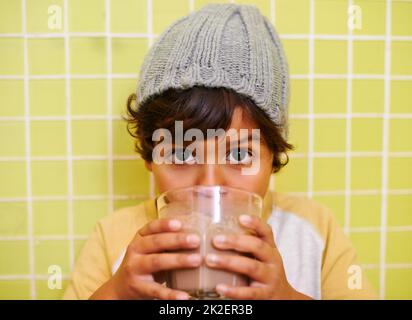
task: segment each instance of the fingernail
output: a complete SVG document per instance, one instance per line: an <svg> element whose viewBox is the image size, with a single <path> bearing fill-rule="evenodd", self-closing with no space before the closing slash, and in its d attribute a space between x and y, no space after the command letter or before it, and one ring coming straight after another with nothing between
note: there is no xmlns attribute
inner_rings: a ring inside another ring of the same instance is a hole
<svg viewBox="0 0 412 320"><path fill-rule="evenodd" d="M199 237L195 234L189 234L186 238L187 243L194 245L195 245L199 244L200 240Z"/></svg>
<svg viewBox="0 0 412 320"><path fill-rule="evenodd" d="M226 239L225 235L218 235L214 237L214 242L218 244L223 244L226 240Z"/></svg>
<svg viewBox="0 0 412 320"><path fill-rule="evenodd" d="M249 225L252 223L252 218L248 215L241 215L239 218L239 219L242 224Z"/></svg>
<svg viewBox="0 0 412 320"><path fill-rule="evenodd" d="M177 293L176 299L179 300L187 300L189 299L189 295L185 293L179 293L178 295Z"/></svg>
<svg viewBox="0 0 412 320"><path fill-rule="evenodd" d="M169 222L169 226L172 230L176 230L180 229L181 225L181 222L179 220L173 219L175 220L170 220Z"/></svg>
<svg viewBox="0 0 412 320"><path fill-rule="evenodd" d="M216 264L218 262L219 258L216 254L208 254L206 258L208 263L212 264Z"/></svg>
<svg viewBox="0 0 412 320"><path fill-rule="evenodd" d="M198 254L192 254L187 257L187 260L190 264L197 265L201 262L201 256Z"/></svg>

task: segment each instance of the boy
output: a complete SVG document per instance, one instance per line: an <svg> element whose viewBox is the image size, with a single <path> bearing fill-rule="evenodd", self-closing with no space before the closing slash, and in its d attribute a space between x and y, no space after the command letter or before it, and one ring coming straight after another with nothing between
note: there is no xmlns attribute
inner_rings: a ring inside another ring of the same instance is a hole
<svg viewBox="0 0 412 320"><path fill-rule="evenodd" d="M252 279L248 287L237 287L221 284L216 287L217 292L231 299L327 299L375 298L374 294L356 263L354 249L337 224L330 210L311 200L268 190L270 176L281 169L288 161L286 153L293 148L287 141L287 109L289 93L288 67L280 41L271 23L253 6L230 4L211 4L173 23L152 47L145 58L140 74L136 95L132 95L127 103L129 131L137 140L136 148L154 176L157 192L196 185L223 185L258 193L264 200L262 217L242 216L238 223L252 230L254 234L234 236L221 235L214 238L213 244L222 254L203 258L195 254L164 252L199 246L199 239L196 235L182 232L182 221L175 219L158 219L155 199L150 199L139 205L122 209L100 220L80 255L64 298L72 299L190 299L188 293L162 286L164 271L180 268L197 268L202 262L211 267L247 275ZM176 137L197 128L204 136L212 129L220 129L226 132L239 133L243 130L257 133L235 140L235 147L220 135L199 139L189 145ZM225 250L235 250L254 257L225 255ZM216 146L219 152L221 146L226 147L223 159L214 157ZM159 130L167 131L172 139L158 139ZM252 174L245 174L252 167L257 168ZM208 155L206 162L200 153ZM163 147L158 153L157 148L161 143Z"/></svg>

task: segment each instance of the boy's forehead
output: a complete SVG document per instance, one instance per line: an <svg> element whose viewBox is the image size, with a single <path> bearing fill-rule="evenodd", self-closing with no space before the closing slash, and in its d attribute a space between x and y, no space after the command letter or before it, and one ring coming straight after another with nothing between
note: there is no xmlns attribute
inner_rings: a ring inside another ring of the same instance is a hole
<svg viewBox="0 0 412 320"><path fill-rule="evenodd" d="M258 127L254 121L245 113L244 109L240 106L236 106L233 113L230 126L229 129L233 129L237 130L242 129L258 129Z"/></svg>

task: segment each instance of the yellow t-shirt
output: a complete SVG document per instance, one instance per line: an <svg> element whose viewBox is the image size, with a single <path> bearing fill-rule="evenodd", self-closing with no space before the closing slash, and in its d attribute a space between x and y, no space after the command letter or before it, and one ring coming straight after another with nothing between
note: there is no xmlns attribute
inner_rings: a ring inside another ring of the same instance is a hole
<svg viewBox="0 0 412 320"><path fill-rule="evenodd" d="M377 299L376 295L356 261L356 253L354 248L339 226L331 210L309 198L276 192L268 191L264 197L263 214L263 219L272 227L276 244L283 260L286 275L289 283L298 291L315 299ZM79 255L63 299L87 299L102 285L111 278L121 263L127 246L141 227L151 220L158 218L154 197L135 206L120 209L105 217L99 221L90 237L86 242Z"/></svg>

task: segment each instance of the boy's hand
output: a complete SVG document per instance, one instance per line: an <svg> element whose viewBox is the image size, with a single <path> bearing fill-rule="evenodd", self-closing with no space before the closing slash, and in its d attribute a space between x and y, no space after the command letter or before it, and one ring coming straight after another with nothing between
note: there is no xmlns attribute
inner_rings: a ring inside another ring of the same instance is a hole
<svg viewBox="0 0 412 320"><path fill-rule="evenodd" d="M201 262L200 254L171 253L159 253L165 251L170 250L193 249L199 246L200 239L197 235L183 232L176 232L182 229L182 222L175 219L157 219L150 222L141 228L127 248L125 256L119 268L112 278L96 291L90 298L93 299L190 299L189 294L183 291L174 290L163 286L154 280L154 274L165 270L185 268L194 268L199 266Z"/></svg>
<svg viewBox="0 0 412 320"><path fill-rule="evenodd" d="M216 235L213 240L213 244L216 248L225 250L229 249L239 251L239 252L252 254L256 259L243 256L236 256L223 254L206 256L206 264L212 268L222 269L237 273L243 274L251 278L250 286L244 287L240 287L221 284L217 285L216 290L226 297L233 299L312 299L296 291L288 282L285 273L280 253L276 247L271 227L256 216L244 215L239 218L240 223L245 227L252 230L257 236L240 234ZM218 241L223 239L223 243Z"/></svg>

